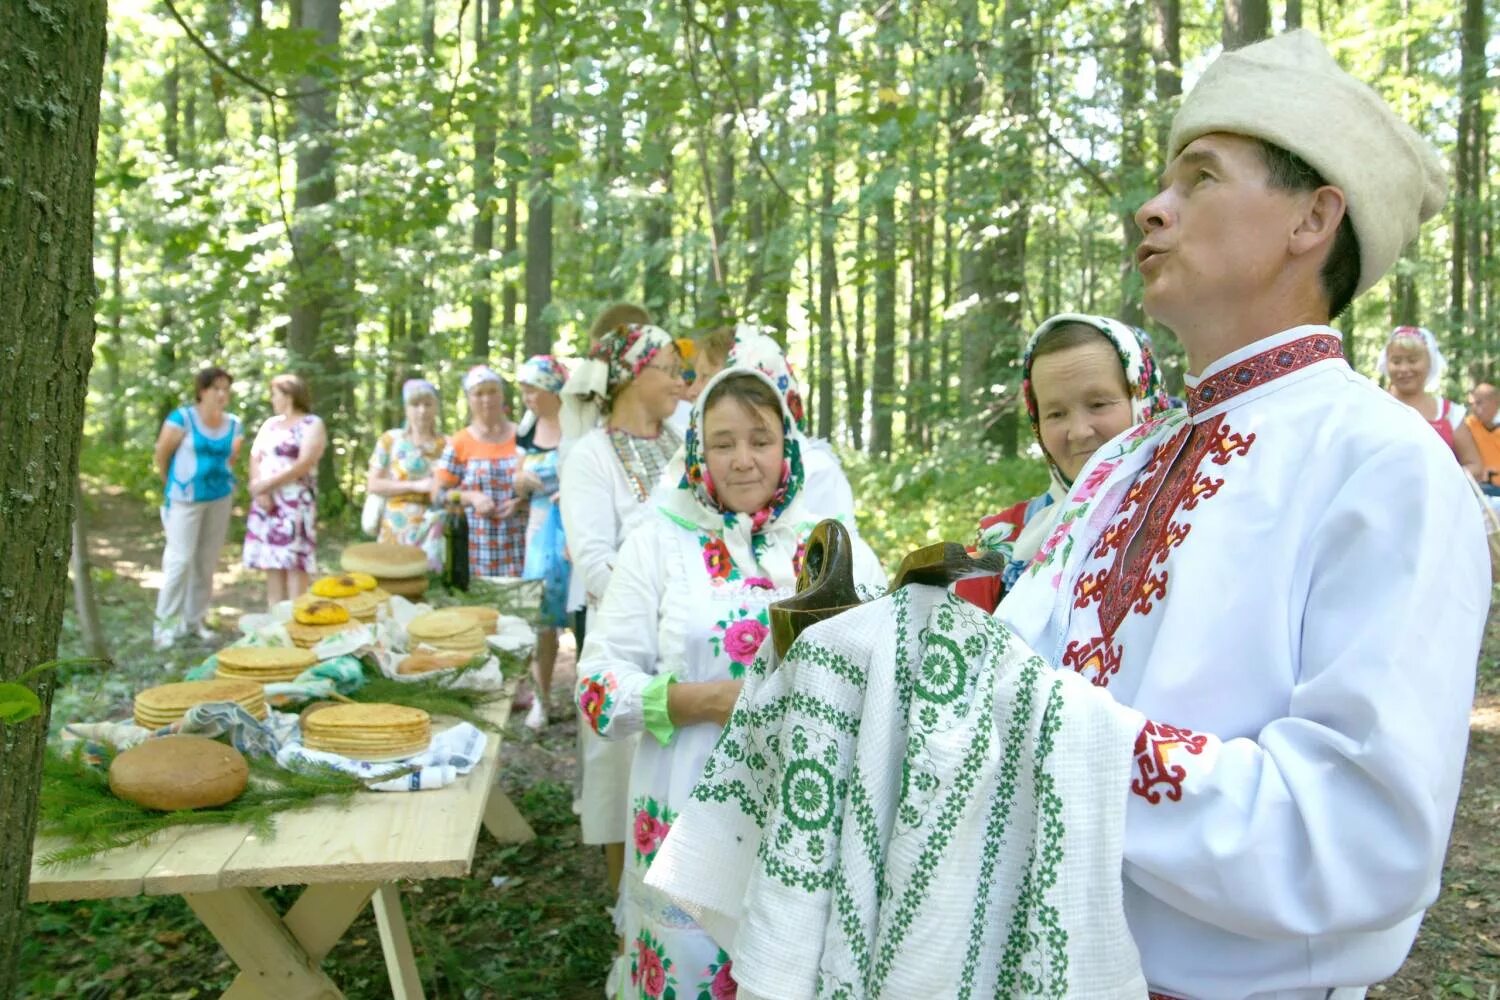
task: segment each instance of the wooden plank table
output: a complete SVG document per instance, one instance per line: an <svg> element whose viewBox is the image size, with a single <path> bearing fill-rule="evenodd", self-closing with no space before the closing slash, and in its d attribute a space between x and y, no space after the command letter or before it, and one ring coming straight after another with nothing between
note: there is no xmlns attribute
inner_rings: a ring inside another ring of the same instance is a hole
<svg viewBox="0 0 1500 1000"><path fill-rule="evenodd" d="M180 894L241 970L224 996L237 999L294 1000L343 997L320 964L368 902L374 911L392 990L398 1000L423 998L396 880L467 876L481 825L502 843L532 840L534 832L497 784L501 742L499 733L489 732L484 756L468 775L448 787L425 792L357 793L347 807L324 805L279 814L273 837L261 838L244 826L187 829L168 832L147 843L108 852L90 862L59 869L42 868L36 860L61 842L40 837L35 846L28 896L32 902ZM307 886L286 914L278 915L260 890L279 885ZM483 714L501 731L509 718L513 682Z"/></svg>

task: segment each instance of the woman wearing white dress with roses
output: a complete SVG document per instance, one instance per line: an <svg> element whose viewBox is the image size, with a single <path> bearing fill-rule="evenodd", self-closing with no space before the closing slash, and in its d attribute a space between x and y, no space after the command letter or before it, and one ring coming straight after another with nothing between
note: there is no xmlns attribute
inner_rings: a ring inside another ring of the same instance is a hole
<svg viewBox="0 0 1500 1000"><path fill-rule="evenodd" d="M677 814L686 802L737 698L744 672L769 632L768 606L792 594L807 534L825 516L853 523L853 511L810 510L802 495L801 435L776 386L762 372L729 367L714 377L696 402L685 442L686 470L680 486L626 540L585 645L576 694L583 719L607 741L644 733L635 755L629 783L631 824L618 913L626 948L609 979L608 993L617 997L661 998L670 987L677 997L730 997L733 991L731 958L682 911L644 884L644 878ZM884 576L872 551L855 537L855 582L871 593L884 585Z"/></svg>

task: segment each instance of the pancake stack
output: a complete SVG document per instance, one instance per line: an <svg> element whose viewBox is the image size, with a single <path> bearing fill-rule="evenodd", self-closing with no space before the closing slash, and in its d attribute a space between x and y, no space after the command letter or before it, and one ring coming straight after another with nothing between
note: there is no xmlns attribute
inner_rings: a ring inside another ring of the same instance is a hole
<svg viewBox="0 0 1500 1000"><path fill-rule="evenodd" d="M349 545L342 553L341 564L347 574L368 574L383 591L411 598L423 596L427 588L427 556L420 547L376 542Z"/></svg>
<svg viewBox="0 0 1500 1000"><path fill-rule="evenodd" d="M301 672L317 663L316 657L308 649L289 647L229 647L218 652L216 676L225 679L242 679L254 681L261 684L293 681Z"/></svg>
<svg viewBox="0 0 1500 1000"><path fill-rule="evenodd" d="M468 617L486 634L492 634L496 631L500 614L499 609L486 606L466 605L444 609L462 614Z"/></svg>
<svg viewBox="0 0 1500 1000"><path fill-rule="evenodd" d="M342 632L352 627L350 611L331 599L305 595L294 602L293 608L294 620L286 625L287 633L295 645L304 648L310 648L328 636Z"/></svg>
<svg viewBox="0 0 1500 1000"><path fill-rule="evenodd" d="M154 730L180 721L188 710L199 704L215 702L235 702L256 719L266 719L267 709L261 685L252 681L236 678L222 679L178 682L153 687L137 693L133 701L133 711L136 724Z"/></svg>
<svg viewBox="0 0 1500 1000"><path fill-rule="evenodd" d="M458 609L445 609L419 615L408 624L407 631L412 649L424 645L441 652L450 652L474 656L486 650L485 631L471 615L465 614Z"/></svg>
<svg viewBox="0 0 1500 1000"><path fill-rule="evenodd" d="M387 761L407 758L426 750L431 740L431 726L429 713L419 709L386 703L344 704L320 709L303 717L303 744L309 749L325 751L362 761Z"/></svg>

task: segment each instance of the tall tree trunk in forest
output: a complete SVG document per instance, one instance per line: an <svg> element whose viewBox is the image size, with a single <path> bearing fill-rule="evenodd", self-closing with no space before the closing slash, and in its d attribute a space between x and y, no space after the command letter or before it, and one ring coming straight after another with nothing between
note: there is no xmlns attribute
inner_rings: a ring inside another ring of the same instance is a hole
<svg viewBox="0 0 1500 1000"><path fill-rule="evenodd" d="M325 315L334 307L342 269L340 255L318 210L332 203L336 194L333 137L336 100L333 75L326 73L316 77L309 74L299 79L296 106L297 130L295 214L292 236L295 250L294 273L290 286L287 344L294 366L308 378L313 397L332 438L343 425L341 415L349 388L339 376L335 333L323 329ZM328 58L336 55L340 36L340 0L301 0L299 29L311 32ZM323 485L319 500L339 491L334 458L338 448L325 447L319 473Z"/></svg>
<svg viewBox="0 0 1500 1000"><path fill-rule="evenodd" d="M81 481L75 481L75 502L71 536L72 547L70 565L75 612L87 655L101 659L108 657L108 645L103 634L92 576L85 513L84 494Z"/></svg>
<svg viewBox="0 0 1500 1000"><path fill-rule="evenodd" d="M647 254L643 273L642 304L655 320L664 321L673 299L672 274L672 205L673 175L672 138L668 116L654 109L648 115L642 151L648 178L647 187L649 194L644 212L643 233Z"/></svg>
<svg viewBox="0 0 1500 1000"><path fill-rule="evenodd" d="M1291 31L1302 27L1302 0L1287 0L1285 10L1285 31Z"/></svg>
<svg viewBox="0 0 1500 1000"><path fill-rule="evenodd" d="M736 137L739 120L726 83L723 91L726 95L718 106L719 129L715 168L710 222L713 236L713 255L707 263L703 283L706 290L698 318L700 324L710 327L732 322L734 315L733 303L728 290L732 274L730 221L733 216L736 193ZM738 31L738 7L731 4L725 8L718 44L723 57L723 72L732 79L737 70Z"/></svg>
<svg viewBox="0 0 1500 1000"><path fill-rule="evenodd" d="M1158 166L1164 168L1169 151L1167 147L1171 119L1182 87L1181 29L1180 0L1154 0L1155 24L1155 45L1153 56L1155 76L1156 130Z"/></svg>
<svg viewBox="0 0 1500 1000"><path fill-rule="evenodd" d="M987 205L971 203L975 195L985 189L975 182L988 171L987 146L975 136L972 128L981 112L988 73L983 61L986 43L982 40L977 0L964 0L958 12L961 33L954 81L957 94L950 107L950 213L964 218L956 298L964 304L960 358L959 417L972 418L979 403L989 339L995 335L979 305L987 293L984 271L987 262L983 231L987 224Z"/></svg>
<svg viewBox="0 0 1500 1000"><path fill-rule="evenodd" d="M106 366L105 390L108 398L105 439L110 445L118 447L124 444L126 429L126 401L123 395L121 372L121 359L125 344L123 284L123 227L117 226L110 236L111 277L110 281L111 297L109 317L110 335L108 346L102 353Z"/></svg>
<svg viewBox="0 0 1500 1000"><path fill-rule="evenodd" d="M514 266L519 245L519 227L518 192L520 184L519 171L511 167L506 172L505 216L502 252L506 265L506 278L502 291L502 327L507 343L517 345L521 339L516 334L518 292ZM508 57L507 83L507 131L518 134L522 132L519 120L515 117L516 109L520 107L520 72L521 60L515 52Z"/></svg>
<svg viewBox="0 0 1500 1000"><path fill-rule="evenodd" d="M525 304L526 310L524 349L526 355L549 353L553 337L551 325L546 314L552 295L553 267L553 194L552 189L553 91L550 17L554 14L544 7L549 0L542 0L534 6L530 44L530 158L532 166L529 185L526 233Z"/></svg>
<svg viewBox="0 0 1500 1000"><path fill-rule="evenodd" d="M1261 40L1269 36L1271 23L1268 0L1225 0L1223 11L1223 23L1222 42L1225 50L1233 50Z"/></svg>
<svg viewBox="0 0 1500 1000"><path fill-rule="evenodd" d="M1485 14L1483 0L1465 0L1461 22L1459 111L1454 160L1453 230L1450 281L1449 324L1454 335L1471 336L1475 333L1474 302L1480 287L1478 282L1469 283L1471 268L1478 272L1477 251L1479 220L1479 142L1485 72Z"/></svg>
<svg viewBox="0 0 1500 1000"><path fill-rule="evenodd" d="M1125 36L1120 51L1120 118L1122 127L1117 189L1118 210L1122 236L1123 253L1119 266L1120 303L1117 316L1132 326L1141 326L1145 320L1141 302L1142 284L1135 267L1135 253L1143 235L1134 220L1134 212L1150 196L1151 184L1146 171L1144 113L1146 47L1145 34L1145 0L1126 0L1123 20Z"/></svg>
<svg viewBox="0 0 1500 1000"><path fill-rule="evenodd" d="M884 119L876 160L882 165L875 182L875 247L874 358L871 382L872 400L871 454L880 458L891 454L893 439L893 414L896 402L895 371L896 338L897 250L895 199L898 171L899 130L895 128L896 44L893 6L885 5L877 17L876 45L877 77L880 95L878 115Z"/></svg>
<svg viewBox="0 0 1500 1000"><path fill-rule="evenodd" d="M80 0L67 7L43 2L10 6L0 22L0 52L33 54L31 59L13 58L4 83L10 99L0 103L0 177L7 179L0 200L0 289L27 289L26 295L0 295L0 495L0 565L6 568L0 596L0 681L12 682L34 666L55 658L66 598L70 528L75 515L78 456L94 337L93 208L99 105L105 47L105 2ZM5 821L0 824L0 998L19 994L25 980L20 961L41 772L53 690L49 673L26 682L42 703L39 716L0 724L0 791Z"/></svg>
<svg viewBox="0 0 1500 1000"><path fill-rule="evenodd" d="M826 439L832 437L834 428L833 323L834 297L837 293L837 265L835 241L837 230L837 218L834 213L838 143L836 42L831 38L822 107L818 127L818 143L821 159L818 230L819 247L818 374L821 382L818 393L816 435Z"/></svg>
<svg viewBox="0 0 1500 1000"><path fill-rule="evenodd" d="M907 308L905 397L905 424L904 439L908 444L920 446L925 441L925 427L929 409L929 388L922 380L920 369L926 346L922 339L921 313L922 303L920 292L922 280L924 242L923 235L927 210L923 194L923 180L920 153L914 144L908 151L908 173L909 195L906 225L908 237L907 270L908 287Z"/></svg>
<svg viewBox="0 0 1500 1000"><path fill-rule="evenodd" d="M846 360L845 368L848 385L848 419L853 447L860 451L864 450L865 392L865 352L867 316L867 288L868 220L864 207L868 187L865 169L865 157L861 156L857 168L857 189L859 196L856 203L855 280L854 285L855 311L852 358ZM862 110L869 110L867 104Z"/></svg>
<svg viewBox="0 0 1500 1000"><path fill-rule="evenodd" d="M474 103L474 159L473 164L475 215L472 233L473 266L471 295L470 354L477 362L487 362L489 358L493 306L491 298L491 252L494 246L495 198L495 176L494 169L498 107L496 100L481 95ZM493 92L496 79L495 67L497 52L495 41L500 19L499 0L477 0L475 7L476 70L480 80L491 86L480 88Z"/></svg>

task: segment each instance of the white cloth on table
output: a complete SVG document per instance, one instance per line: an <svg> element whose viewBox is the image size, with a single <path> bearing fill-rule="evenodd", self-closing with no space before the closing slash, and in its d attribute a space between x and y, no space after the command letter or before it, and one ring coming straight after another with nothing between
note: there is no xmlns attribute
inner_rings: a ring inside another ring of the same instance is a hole
<svg viewBox="0 0 1500 1000"><path fill-rule="evenodd" d="M1070 997L1107 999L1144 997L1146 988L1122 910L1120 864L1126 785L1140 717L1078 679L1051 671L995 619L935 587L909 587L807 629L778 668L768 643L753 665L732 718L645 880L701 923L729 951L741 998Z"/></svg>
<svg viewBox="0 0 1500 1000"><path fill-rule="evenodd" d="M1374 984L1398 969L1437 890L1462 773L1477 655L1491 592L1482 514L1451 453L1418 415L1351 370L1341 356L1339 331L1314 325L1276 334L1217 360L1187 385L1189 412L1177 411L1104 444L1079 474L1050 539L995 613L1048 662L1078 672L1151 720L1138 746L1125 827L1125 907L1150 984L1165 995L1222 999L1323 1000L1330 988Z"/></svg>
<svg viewBox="0 0 1500 1000"><path fill-rule="evenodd" d="M338 754L308 749L300 741L300 737L283 745L276 756L279 766L294 770L304 764L322 764L374 783L367 786L374 791L419 791L445 787L470 772L482 758L488 738L485 733L470 723L463 722L434 735L427 750L404 760L385 762L358 761ZM376 781L384 774L408 771L412 772L384 781Z"/></svg>

